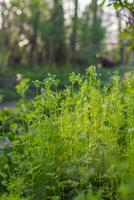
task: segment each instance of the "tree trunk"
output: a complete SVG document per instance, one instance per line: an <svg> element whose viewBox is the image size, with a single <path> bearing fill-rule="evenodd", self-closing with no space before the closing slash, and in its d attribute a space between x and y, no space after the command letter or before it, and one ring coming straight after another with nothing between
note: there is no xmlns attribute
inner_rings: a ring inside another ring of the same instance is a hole
<svg viewBox="0 0 134 200"><path fill-rule="evenodd" d="M39 8L35 8L34 13L34 18L35 16L33 27L33 33L30 40L31 47L30 50L30 64L32 64L37 61L35 59L35 54L37 43L38 32L39 20L40 13Z"/></svg>
<svg viewBox="0 0 134 200"><path fill-rule="evenodd" d="M118 41L120 46L119 51L120 60L119 61L120 64L124 64L125 62L125 57L124 54L125 56L124 51L124 43L120 36L120 34L122 30L122 23L121 18L117 12L118 24Z"/></svg>
<svg viewBox="0 0 134 200"><path fill-rule="evenodd" d="M74 6L75 4L74 13L73 21L73 25L72 29L73 27L71 38L71 49L72 53L71 58L72 63L75 63L76 61L76 50L77 40L77 36L78 22L78 0L74 0Z"/></svg>
<svg viewBox="0 0 134 200"><path fill-rule="evenodd" d="M97 19L97 12L98 8L97 4L97 0L92 0L92 4L93 14L93 27L96 23Z"/></svg>

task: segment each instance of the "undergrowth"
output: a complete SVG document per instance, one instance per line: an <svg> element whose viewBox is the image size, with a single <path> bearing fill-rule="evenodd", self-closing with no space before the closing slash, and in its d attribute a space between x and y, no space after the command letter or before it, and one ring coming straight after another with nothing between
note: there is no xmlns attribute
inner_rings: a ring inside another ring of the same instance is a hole
<svg viewBox="0 0 134 200"><path fill-rule="evenodd" d="M0 153L0 199L3 200L101 200L134 200L134 100L134 75L130 73L126 75L125 79L121 80L117 74L113 76L110 82L102 87L100 79L94 67L89 67L85 76L73 73L69 77L70 84L63 91L58 91L57 88L60 81L54 75L48 74L48 76L43 82L37 81L32 82L36 88L36 97L31 101L25 100L25 94L31 82L27 79L22 79L16 89L21 98L15 109L3 109L0 113L0 118L1 124L0 131L3 148Z"/></svg>

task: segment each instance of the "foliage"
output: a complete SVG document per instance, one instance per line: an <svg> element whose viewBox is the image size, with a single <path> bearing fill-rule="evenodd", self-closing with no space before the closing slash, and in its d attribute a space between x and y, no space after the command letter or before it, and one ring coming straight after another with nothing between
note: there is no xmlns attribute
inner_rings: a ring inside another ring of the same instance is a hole
<svg viewBox="0 0 134 200"><path fill-rule="evenodd" d="M109 6L114 5L115 8L121 10L119 9L124 9L125 8L129 10L131 12L133 12L134 10L134 6L132 1L126 0L101 0L100 2L100 6L103 6L105 2L110 4L108 4Z"/></svg>
<svg viewBox="0 0 134 200"><path fill-rule="evenodd" d="M48 77L42 81L35 81L34 83L37 89L37 94L32 102L28 101L23 97L14 109L5 109L0 112L1 130L0 132L4 141L6 136L10 139L11 143L4 142L5 148L0 154L0 192L2 200L36 199L43 200L47 199L56 200L60 199L85 200L107 200L132 200L134 197L133 186L134 188L134 173L133 169L134 157L134 139L133 135L134 131L134 123L133 119L134 111L134 105L133 101L134 95L133 91L134 85L134 74L130 73L126 75L125 79L121 80L117 74L113 76L110 82L102 87L100 79L94 67L89 67L84 77L79 74L71 73L69 77L70 85L65 88L64 92L58 91L57 88L59 81L54 75L48 74ZM22 84L27 89L27 81L23 80L17 88L21 88ZM21 90L17 90L21 94Z"/></svg>
<svg viewBox="0 0 134 200"><path fill-rule="evenodd" d="M104 3L108 3L109 6L113 6L120 17L125 22L126 26L121 32L122 40L123 38L126 47L128 47L127 51L129 51L129 54L134 51L131 50L134 50L134 45L133 41L134 33L134 3L133 1L125 0L105 0L103 1L102 2L102 6Z"/></svg>

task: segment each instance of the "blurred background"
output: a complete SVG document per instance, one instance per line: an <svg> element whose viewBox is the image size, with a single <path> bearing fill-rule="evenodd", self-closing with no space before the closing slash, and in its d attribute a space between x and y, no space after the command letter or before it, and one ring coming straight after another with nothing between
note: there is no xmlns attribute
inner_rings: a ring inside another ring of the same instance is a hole
<svg viewBox="0 0 134 200"><path fill-rule="evenodd" d="M122 78L126 72L133 70L134 62L134 1L119 0L36 0L0 0L0 94L4 96L4 102L12 102L18 98L14 89L17 82L16 77L17 74L29 78L33 80L37 79L42 80L46 76L48 72L56 74L62 81L63 86L67 81L67 76L71 71L84 73L86 67L90 65L96 65L98 73L102 72L102 78L105 83L114 71L118 70Z"/></svg>

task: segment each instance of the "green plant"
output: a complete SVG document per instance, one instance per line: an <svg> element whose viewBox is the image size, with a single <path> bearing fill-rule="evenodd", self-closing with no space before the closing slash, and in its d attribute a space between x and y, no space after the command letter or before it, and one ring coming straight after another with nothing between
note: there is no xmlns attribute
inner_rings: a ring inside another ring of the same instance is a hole
<svg viewBox="0 0 134 200"><path fill-rule="evenodd" d="M33 199L44 200L48 199L53 200L62 200L67 199L78 200L132 200L134 196L133 190L134 182L134 172L133 168L134 158L134 139L133 135L134 131L134 121L133 123L134 108L133 99L134 77L133 73L127 74L125 79L121 80L117 74L112 77L111 81L102 87L100 78L96 73L95 67L89 67L84 77L79 74L72 73L69 77L70 84L65 87L64 91L58 91L57 88L59 81L54 75L48 74L47 78L40 82L35 80L34 84L37 88L36 96L31 102L21 99L17 107L8 112L9 117L6 121L0 120L8 125L8 131L4 130L4 135L8 134L11 137L12 147L8 148L5 147L0 165L0 177L2 190L0 192L2 199ZM26 87L24 82L20 84L17 88L22 97L28 88L26 80Z"/></svg>

